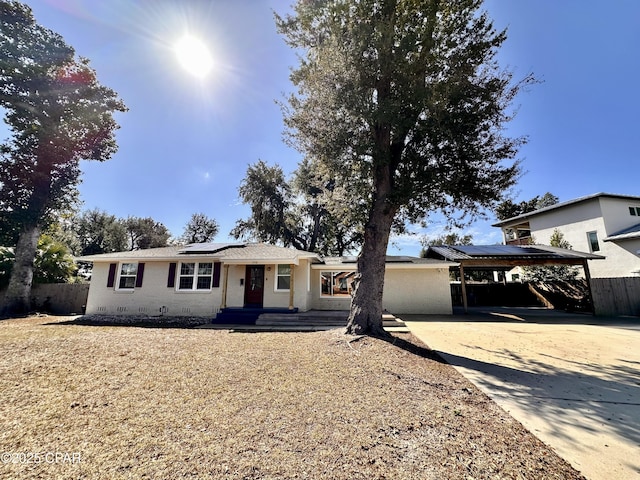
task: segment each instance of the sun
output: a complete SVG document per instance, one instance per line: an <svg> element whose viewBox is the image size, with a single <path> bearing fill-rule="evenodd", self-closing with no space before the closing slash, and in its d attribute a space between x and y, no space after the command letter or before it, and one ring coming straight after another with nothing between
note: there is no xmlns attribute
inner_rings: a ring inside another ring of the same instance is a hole
<svg viewBox="0 0 640 480"><path fill-rule="evenodd" d="M177 57L182 66L190 73L200 78L204 77L213 69L213 58L206 44L197 38L190 35L184 35L175 45L174 49Z"/></svg>

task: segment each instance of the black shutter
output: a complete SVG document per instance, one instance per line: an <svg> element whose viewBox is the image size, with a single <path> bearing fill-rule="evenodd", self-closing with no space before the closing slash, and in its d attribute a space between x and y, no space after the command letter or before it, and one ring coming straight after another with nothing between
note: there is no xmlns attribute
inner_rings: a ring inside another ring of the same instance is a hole
<svg viewBox="0 0 640 480"><path fill-rule="evenodd" d="M142 287L144 272L145 263L138 263L137 272L136 276L135 287L138 288Z"/></svg>
<svg viewBox="0 0 640 480"><path fill-rule="evenodd" d="M112 262L109 266L109 271L108 275L107 286L108 288L112 288L114 286L116 273L117 264Z"/></svg>
<svg viewBox="0 0 640 480"><path fill-rule="evenodd" d="M213 266L213 287L217 289L220 285L221 268L221 264L220 262L216 262Z"/></svg>
<svg viewBox="0 0 640 480"><path fill-rule="evenodd" d="M169 270L167 282L167 287L171 287L172 289L175 285L175 279L177 263L173 262L169 264Z"/></svg>

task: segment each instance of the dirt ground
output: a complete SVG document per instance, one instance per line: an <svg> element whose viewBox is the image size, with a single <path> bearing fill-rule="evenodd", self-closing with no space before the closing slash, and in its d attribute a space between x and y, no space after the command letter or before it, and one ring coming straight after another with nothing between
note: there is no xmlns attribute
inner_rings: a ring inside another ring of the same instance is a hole
<svg viewBox="0 0 640 480"><path fill-rule="evenodd" d="M368 338L350 342L339 330L310 333L236 333L213 330L76 325L67 318L37 317L0 321L0 478L117 479L121 478L342 479L578 479L582 476L454 369L410 335L397 335L392 342Z"/></svg>

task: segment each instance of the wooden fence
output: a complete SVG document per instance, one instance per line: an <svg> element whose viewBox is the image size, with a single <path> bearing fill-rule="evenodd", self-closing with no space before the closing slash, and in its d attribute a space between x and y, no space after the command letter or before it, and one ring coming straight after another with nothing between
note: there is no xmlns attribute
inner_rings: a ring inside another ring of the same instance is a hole
<svg viewBox="0 0 640 480"><path fill-rule="evenodd" d="M623 277L619 278L591 278L591 284L594 306L596 315L601 316L616 316L621 315L640 316L640 277Z"/></svg>
<svg viewBox="0 0 640 480"><path fill-rule="evenodd" d="M33 311L51 313L60 315L73 314L83 314L86 304L89 288L89 284L35 284L32 286L31 299L31 307ZM4 297L4 291L0 291L0 303Z"/></svg>

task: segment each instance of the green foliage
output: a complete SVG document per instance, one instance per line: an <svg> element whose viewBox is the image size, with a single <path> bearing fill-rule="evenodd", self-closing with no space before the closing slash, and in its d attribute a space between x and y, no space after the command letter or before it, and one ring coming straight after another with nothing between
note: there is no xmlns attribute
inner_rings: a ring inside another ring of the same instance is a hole
<svg viewBox="0 0 640 480"><path fill-rule="evenodd" d="M570 265L551 265L553 266L530 267L523 267L524 279L531 282L542 282L575 280L579 272L578 268ZM572 250L572 245L564 238L564 234L558 229L554 229L549 242L549 246Z"/></svg>
<svg viewBox="0 0 640 480"><path fill-rule="evenodd" d="M354 224L354 214L357 210L357 203L343 185L339 185L323 164L316 162L302 161L291 180L287 180L280 166L268 166L262 159L249 167L239 190L241 200L251 208L251 215L249 219L237 221L231 235L237 238L254 238L258 240L325 254L341 255L354 248L361 240L361 234Z"/></svg>
<svg viewBox="0 0 640 480"><path fill-rule="evenodd" d="M8 285L12 270L15 259L15 256L11 248L4 247L0 247L0 288L4 288Z"/></svg>
<svg viewBox="0 0 640 480"><path fill-rule="evenodd" d="M504 220L537 210L557 204L559 202L559 198L547 191L542 197L536 196L527 201L522 201L518 203L514 203L510 198L497 205L494 212L498 220Z"/></svg>
<svg viewBox="0 0 640 480"><path fill-rule="evenodd" d="M42 235L38 242L38 247L34 263L34 271L33 282L38 284L47 283L69 283L74 281L77 268L70 251L67 246L48 235ZM0 288L8 285L12 269L14 265L15 257L12 249L4 247L0 247Z"/></svg>
<svg viewBox="0 0 640 480"><path fill-rule="evenodd" d="M113 116L115 112L123 112L127 109L114 91L99 84L95 72L89 65L88 59L76 57L73 48L67 45L60 35L36 23L30 8L18 2L0 0L0 106L4 112L4 120L10 131L10 138L0 145L0 224L3 232L0 239L15 247L16 259L2 309L3 314L28 312L33 264L37 251L37 240L42 232L55 218L56 213L67 211L77 200L77 187L80 177L79 160L107 160L117 151L114 131L119 128Z"/></svg>
<svg viewBox="0 0 640 480"><path fill-rule="evenodd" d="M205 214L199 213L194 213L186 226L183 234L180 239L183 242L187 244L194 243L200 243L211 242L217 234L219 230L219 224L213 219L208 218Z"/></svg>
<svg viewBox="0 0 640 480"><path fill-rule="evenodd" d="M167 246L169 239L171 235L167 228L161 223L149 217L145 218L137 217L129 217L123 222L128 238L128 248L131 250L136 250L154 248Z"/></svg>
<svg viewBox="0 0 640 480"><path fill-rule="evenodd" d="M278 17L278 28L291 46L306 53L291 77L299 92L289 98L285 113L290 141L306 154L331 164L331 169L345 177L353 175L366 179L357 195L372 202L383 176L391 185L384 201L405 220L414 222L437 208L452 217L458 208L469 218L480 214L483 207L493 206L501 197L501 192L514 183L518 173L518 165L504 166L501 161L514 158L524 138L505 138L501 127L512 118L508 108L518 91L533 80L530 76L513 85L511 73L499 69L495 60L496 51L505 39L505 32L496 32L486 14L478 13L480 1L418 2L383 2L368 0L355 3L340 1L311 2L301 1L295 5L295 16Z"/></svg>
<svg viewBox="0 0 640 480"><path fill-rule="evenodd" d="M471 234L462 235L456 232L452 232L447 234L443 234L439 236L433 237L425 236L421 241L423 248L420 253L420 257L425 258L429 246L456 245L472 245L473 238Z"/></svg>
<svg viewBox="0 0 640 480"><path fill-rule="evenodd" d="M74 225L80 248L80 255L89 255L122 251L127 249L127 231L123 221L116 218L116 217L98 209L94 209L85 211L75 218Z"/></svg>
<svg viewBox="0 0 640 480"><path fill-rule="evenodd" d="M302 249L302 243L297 237L297 220L289 216L293 195L280 165L270 166L260 160L258 162L248 167L246 175L239 188L238 192L243 203L248 204L251 210L251 217L246 220L239 220L230 234L236 238L254 238L260 241L272 243L280 243L284 245Z"/></svg>
<svg viewBox="0 0 640 480"><path fill-rule="evenodd" d="M495 57L507 34L496 31L486 13L480 10L481 0L361 1L334 0L316 1L299 0L293 7L293 14L276 18L278 29L289 45L300 53L300 63L290 76L297 89L283 107L289 142L307 157L322 163L342 183L351 185L349 193L367 206L362 225L363 242L358 264L359 280L353 296L349 332L384 334L381 326L384 261L391 230L423 220L432 212L440 211L456 226L483 215L485 208L494 208L517 179L520 170L515 158L524 138L507 138L504 126L513 118L512 104L518 92L535 81L531 75L515 83L511 72L500 69Z"/></svg>
<svg viewBox="0 0 640 480"><path fill-rule="evenodd" d="M76 198L80 171L78 162L82 159L103 161L111 157L117 148L113 131L118 127L112 115L113 111L126 111L125 107L113 91L100 85L87 59L76 59L73 48L65 44L61 36L35 23L30 8L17 2L0 1L0 105L7 111L4 118L12 134L10 140L0 146L0 176L3 180L0 190L0 205L4 223L15 226L24 223L46 225L53 211L64 208Z"/></svg>
<svg viewBox="0 0 640 480"><path fill-rule="evenodd" d="M76 266L70 251L64 244L56 241L48 235L42 235L38 242L38 250L34 264L34 283L64 283L71 282L77 270Z"/></svg>

